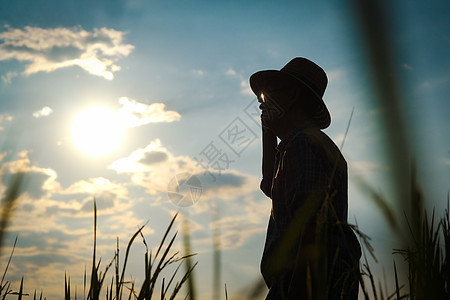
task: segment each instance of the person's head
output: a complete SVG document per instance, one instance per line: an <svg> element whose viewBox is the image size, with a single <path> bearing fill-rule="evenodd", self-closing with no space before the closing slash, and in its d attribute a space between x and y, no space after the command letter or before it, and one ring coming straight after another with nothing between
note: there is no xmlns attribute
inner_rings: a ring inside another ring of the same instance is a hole
<svg viewBox="0 0 450 300"><path fill-rule="evenodd" d="M295 58L279 71L275 70L267 70L257 72L250 77L250 86L261 104L263 122L269 127L273 129L285 129L291 125L306 121L312 121L321 129L328 127L331 121L329 113L322 99L327 83L327 78L324 70L308 59L302 58Z"/></svg>
<svg viewBox="0 0 450 300"><path fill-rule="evenodd" d="M262 111L263 124L273 131L276 135L280 137L287 134L291 130L297 126L301 126L307 123L315 124L314 115L317 110L317 104L314 98L315 96L309 89L303 86L295 85L287 86L280 90L272 91L268 90L262 91L259 97L260 107Z"/></svg>

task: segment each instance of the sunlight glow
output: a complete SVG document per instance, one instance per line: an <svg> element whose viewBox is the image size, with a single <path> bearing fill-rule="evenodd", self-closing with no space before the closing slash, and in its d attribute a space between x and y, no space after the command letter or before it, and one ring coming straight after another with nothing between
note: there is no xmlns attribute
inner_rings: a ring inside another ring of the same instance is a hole
<svg viewBox="0 0 450 300"><path fill-rule="evenodd" d="M117 114L111 109L104 107L92 107L80 113L73 122L71 127L73 141L80 150L89 155L96 156L101 156L111 153L119 147L123 139L124 133L124 127Z"/></svg>

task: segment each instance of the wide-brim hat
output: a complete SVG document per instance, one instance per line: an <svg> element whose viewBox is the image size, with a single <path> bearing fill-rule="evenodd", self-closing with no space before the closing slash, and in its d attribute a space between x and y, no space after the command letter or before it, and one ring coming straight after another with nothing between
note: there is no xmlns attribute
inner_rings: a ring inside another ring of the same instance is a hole
<svg viewBox="0 0 450 300"><path fill-rule="evenodd" d="M315 101L317 107L311 116L321 129L327 128L331 122L331 116L322 98L324 94L328 81L325 71L319 66L313 62L303 57L298 57L293 59L280 70L265 70L254 73L250 78L250 86L252 90L258 98L268 87L274 89L298 85L308 88L313 96L302 99L300 100L311 101Z"/></svg>

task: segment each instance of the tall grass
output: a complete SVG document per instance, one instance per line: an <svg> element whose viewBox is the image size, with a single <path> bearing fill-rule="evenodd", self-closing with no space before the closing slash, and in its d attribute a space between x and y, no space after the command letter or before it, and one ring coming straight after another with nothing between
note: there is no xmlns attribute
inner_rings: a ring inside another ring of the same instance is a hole
<svg viewBox="0 0 450 300"><path fill-rule="evenodd" d="M380 112L382 133L386 139L387 150L385 154L392 172L391 181L396 193L393 208L385 198L366 184L362 184L363 188L378 206L401 244L401 248L394 251L395 259L404 258L406 267L398 269L395 261L393 266L395 291L389 293L381 288L381 284L375 282L366 258L364 266L364 275L368 277L370 285L363 288L365 298L369 299L367 288L371 289L373 299L450 299L448 283L450 275L448 262L450 247L448 238L450 233L448 208L438 222L435 218L434 210L430 217L425 210L426 205L417 182L413 160L415 156L414 150L411 146L404 110L408 103L404 96L400 78L397 71L399 62L395 59L393 41L393 25L388 18L390 14L387 8L391 3L378 0L350 0L349 3L354 15L364 50L365 60L361 67L369 73L372 86L374 104ZM399 282L398 272L407 273L407 286L402 286Z"/></svg>
<svg viewBox="0 0 450 300"><path fill-rule="evenodd" d="M179 251L171 251L178 233L170 234L178 214L175 214L167 228L155 253L149 249L142 231L145 225L139 228L130 239L127 246L122 267L120 263L120 253L118 240L113 259L101 270L101 259L97 260L96 254L97 248L97 207L94 199L94 232L92 261L90 277L87 276L86 269L84 274L83 295L79 295L76 288L72 287L70 277L65 274L64 287L64 300L76 299L97 300L101 298L108 300L135 299L141 300L157 298L164 299L173 299L180 294L182 288L192 275L197 262L192 263L191 259L195 254L187 253L180 255ZM144 269L143 283L140 288L136 288L134 280L127 281L125 277L131 248L138 236L141 236L146 249L143 257ZM18 299L28 295L23 293L24 287L24 278L22 278L18 292L11 290L11 283L5 279L16 246L17 236L0 282L0 299L5 299L10 295L18 295ZM172 264L178 264L169 278L162 277L163 271ZM177 279L180 267L184 262L188 266L181 279ZM110 277L112 279L107 283L105 282L108 272L114 265L114 270ZM33 299L43 299L43 293L38 294L35 289ZM6 202L7 208L3 207L3 212L10 211L10 203ZM7 195L12 199L16 189L11 188L12 192ZM17 178L13 187L20 183L21 177ZM159 295L156 295L157 288L160 288Z"/></svg>
<svg viewBox="0 0 450 300"><path fill-rule="evenodd" d="M177 231L169 239L169 235L178 214L175 214L167 228L157 249L154 254L149 249L142 231L145 225L139 228L129 240L125 253L123 265L120 267L120 257L119 244L117 241L117 247L113 258L103 271L100 270L100 259L97 263L96 254L97 208L94 200L94 235L93 254L90 281L88 292L86 299L91 300L95 300L99 299L102 292L107 300L114 299L119 300L124 298L129 299L152 299L156 290L156 284L160 284L160 299L174 299L179 293L183 285L191 276L196 264L189 266L180 281L174 282L182 262L195 254L187 254L181 257L178 251L171 253L171 249L177 236ZM142 237L146 250L144 254L144 278L140 289L136 289L134 280L126 281L125 276L131 247L138 236ZM175 263L179 264L169 279L162 278L160 283L159 282L163 270L167 267ZM65 299L70 300L72 296L70 288L70 278L65 279ZM111 277L111 282L104 289L105 279L109 270L114 264L114 273ZM83 289L86 290L86 283Z"/></svg>

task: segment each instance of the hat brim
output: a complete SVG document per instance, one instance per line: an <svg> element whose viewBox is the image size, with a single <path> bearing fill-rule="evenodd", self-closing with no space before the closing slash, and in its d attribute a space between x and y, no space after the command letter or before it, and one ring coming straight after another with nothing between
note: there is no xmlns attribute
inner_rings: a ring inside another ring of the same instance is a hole
<svg viewBox="0 0 450 300"><path fill-rule="evenodd" d="M294 86L297 85L308 88L314 97L311 98L318 102L317 109L312 117L320 128L323 129L327 128L331 122L331 116L321 96L316 93L306 82L285 72L276 70L264 70L254 73L250 78L250 86L253 92L259 97L264 90L276 90Z"/></svg>

